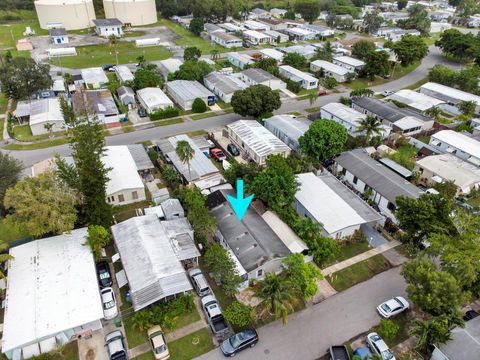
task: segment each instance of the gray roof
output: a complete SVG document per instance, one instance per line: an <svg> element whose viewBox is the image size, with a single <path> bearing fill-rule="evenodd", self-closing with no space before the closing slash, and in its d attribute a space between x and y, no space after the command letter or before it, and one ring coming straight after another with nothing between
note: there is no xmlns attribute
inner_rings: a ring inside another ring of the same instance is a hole
<svg viewBox="0 0 480 360"><path fill-rule="evenodd" d="M105 89L99 90L90 90L79 92L73 93L72 98L73 108L77 114L84 114L86 110L92 111L96 114L102 114L107 116L120 114L119 112L112 95L109 90Z"/></svg>
<svg viewBox="0 0 480 360"><path fill-rule="evenodd" d="M239 79L233 76L229 75L222 74L217 72L213 72L204 77L204 83L208 86L212 88L212 92L215 88L228 95L240 90L246 89L248 86L243 82Z"/></svg>
<svg viewBox="0 0 480 360"><path fill-rule="evenodd" d="M214 94L197 81L181 80L174 80L165 84L169 92L173 92L178 96L184 101L188 101L193 100L197 98L203 98L211 96L214 96Z"/></svg>
<svg viewBox="0 0 480 360"><path fill-rule="evenodd" d="M243 71L241 73L258 83L262 83L270 80L275 81L273 80L278 80L280 79L276 77L270 73L262 69L256 68L250 68Z"/></svg>
<svg viewBox="0 0 480 360"><path fill-rule="evenodd" d="M96 27L97 26L122 26L123 24L119 19L115 18L110 18L108 19L94 19L92 20Z"/></svg>
<svg viewBox="0 0 480 360"><path fill-rule="evenodd" d="M408 169L402 166L391 159L389 158L382 158L378 160L390 169L391 169L400 175L405 178L408 178L412 176L412 172Z"/></svg>
<svg viewBox="0 0 480 360"><path fill-rule="evenodd" d="M117 89L117 93L119 97L122 97L126 95L135 96L135 94L132 88L130 87L124 86L122 86Z"/></svg>
<svg viewBox="0 0 480 360"><path fill-rule="evenodd" d="M351 173L359 178L363 182L394 204L396 204L396 198L399 196L405 196L416 199L422 194L421 190L402 177L379 162L370 157L363 149L355 149L341 154L340 156L336 158L336 162Z"/></svg>
<svg viewBox="0 0 480 360"><path fill-rule="evenodd" d="M215 24L211 23L205 23L204 26L205 31L210 32L219 30L223 31L223 29L219 26Z"/></svg>
<svg viewBox="0 0 480 360"><path fill-rule="evenodd" d="M23 101L18 101L17 104L15 112L15 115L18 117L23 117L30 116L30 101L26 100L28 101L21 100Z"/></svg>
<svg viewBox="0 0 480 360"><path fill-rule="evenodd" d="M152 169L155 167L153 164L144 147L142 144L133 144L131 145L127 145L128 148L132 156L138 171L140 171Z"/></svg>
<svg viewBox="0 0 480 360"><path fill-rule="evenodd" d="M262 217L250 206L240 222L236 216L230 204L227 200L226 194L236 196L233 190L220 190L208 195L207 204L211 210L211 212L217 221L218 229L221 233L225 241L233 252L245 270L249 272L254 270L263 264L273 259L285 257L291 254L290 250L286 246L268 225Z"/></svg>
<svg viewBox="0 0 480 360"><path fill-rule="evenodd" d="M465 323L465 328L456 327L451 331L452 339L445 344L439 346L440 350L450 359L473 360L478 360L478 356L480 353L480 317L477 317Z"/></svg>
<svg viewBox="0 0 480 360"><path fill-rule="evenodd" d="M134 217L111 227L112 232L127 278L134 310L137 311L151 304L170 296L188 291L192 289L186 273L175 251L164 227L155 214Z"/></svg>
<svg viewBox="0 0 480 360"><path fill-rule="evenodd" d="M272 117L264 120L265 127L270 131L276 129L280 132L284 134L297 143L299 138L308 130L311 123L310 121L302 118L295 118L290 115L276 115Z"/></svg>
<svg viewBox="0 0 480 360"><path fill-rule="evenodd" d="M57 28L53 29L50 29L49 32L50 36L54 37L55 36L62 36L67 35L67 32L65 28Z"/></svg>
<svg viewBox="0 0 480 360"><path fill-rule="evenodd" d="M431 121L431 119L417 112L404 108L399 108L393 104L384 102L374 98L368 97L357 97L352 99L353 103L367 110L392 123L397 121L407 116L417 117L416 118L422 121Z"/></svg>
<svg viewBox="0 0 480 360"><path fill-rule="evenodd" d="M167 219L168 220L176 218L180 218L184 217L184 210L179 200L175 198L171 198L166 200L161 203L161 206L166 220Z"/></svg>
<svg viewBox="0 0 480 360"><path fill-rule="evenodd" d="M185 218L180 218L161 222L167 233L171 243L173 249L179 260L181 261L199 257L200 253L194 242L193 237L193 229L189 221Z"/></svg>

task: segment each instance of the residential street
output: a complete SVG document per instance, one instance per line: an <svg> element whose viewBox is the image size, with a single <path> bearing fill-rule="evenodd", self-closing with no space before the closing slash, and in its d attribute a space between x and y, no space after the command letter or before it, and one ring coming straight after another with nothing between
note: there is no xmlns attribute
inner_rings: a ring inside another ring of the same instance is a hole
<svg viewBox="0 0 480 360"><path fill-rule="evenodd" d="M260 342L254 347L236 355L237 359L268 359L283 360L300 359L305 360L316 359L325 354L329 346L340 344L378 324L381 318L376 311L376 306L383 301L393 296L406 296L404 278L400 274L400 266L380 274L365 282L357 285L301 312L290 315L288 326L283 326L280 320L258 329ZM198 358L207 360L224 359L222 352L218 348Z"/></svg>

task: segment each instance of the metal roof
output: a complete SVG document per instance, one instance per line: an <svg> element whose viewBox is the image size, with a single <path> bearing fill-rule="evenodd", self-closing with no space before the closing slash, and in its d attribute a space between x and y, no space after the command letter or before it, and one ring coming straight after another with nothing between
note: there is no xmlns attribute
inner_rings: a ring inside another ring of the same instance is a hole
<svg viewBox="0 0 480 360"><path fill-rule="evenodd" d="M416 199L422 194L421 190L379 162L370 157L363 149L355 149L341 154L335 161L340 165L388 200L395 205L397 196L405 196Z"/></svg>
<svg viewBox="0 0 480 360"><path fill-rule="evenodd" d="M411 107L420 111L424 111L433 107L444 103L444 101L435 98L409 89L402 89L386 98L389 100L394 100L407 105Z"/></svg>
<svg viewBox="0 0 480 360"><path fill-rule="evenodd" d="M108 78L105 73L101 67L94 67L90 68L82 69L81 72L82 77L85 83L89 84L102 83L107 83L109 82Z"/></svg>
<svg viewBox="0 0 480 360"><path fill-rule="evenodd" d="M238 53L234 52L232 52L228 54L228 57L238 61L238 62L246 64L250 64L254 63L254 61L252 57L247 54Z"/></svg>
<svg viewBox="0 0 480 360"><path fill-rule="evenodd" d="M122 86L117 89L117 93L119 97L122 97L127 95L131 96L135 96L135 93L131 87L123 86Z"/></svg>
<svg viewBox="0 0 480 360"><path fill-rule="evenodd" d="M115 18L110 18L108 19L92 19L92 21L95 25L96 26L104 27L111 26L122 26L123 24L119 19Z"/></svg>
<svg viewBox="0 0 480 360"><path fill-rule="evenodd" d="M134 80L134 76L133 74L127 66L123 65L120 65L116 67L116 70L115 70L121 82L129 81L133 81Z"/></svg>
<svg viewBox="0 0 480 360"><path fill-rule="evenodd" d="M330 62L323 60L316 60L311 63L311 64L324 70L334 73L338 75L343 76L351 72L347 69L338 65L336 65Z"/></svg>
<svg viewBox="0 0 480 360"><path fill-rule="evenodd" d="M72 101L73 107L76 113L82 115L88 112L93 112L98 115L100 114L107 116L118 115L119 113L118 109L110 91L106 89L99 90L95 90L79 91L72 94Z"/></svg>
<svg viewBox="0 0 480 360"><path fill-rule="evenodd" d="M176 218L183 218L185 215L184 210L179 200L175 198L171 198L162 202L161 205L164 214L166 219L169 220Z"/></svg>
<svg viewBox="0 0 480 360"><path fill-rule="evenodd" d="M341 103L329 103L321 107L321 110L325 111L336 117L353 125L358 126L360 122L367 116L359 112L354 109L347 106Z"/></svg>
<svg viewBox="0 0 480 360"><path fill-rule="evenodd" d="M221 92L228 95L240 90L246 89L249 86L243 82L239 79L233 76L229 75L222 74L217 72L213 72L204 77L204 82L206 86L210 88L210 90L215 91L216 88Z"/></svg>
<svg viewBox="0 0 480 360"><path fill-rule="evenodd" d="M304 80L310 82L318 82L318 79L316 78L312 75L308 73L299 70L288 65L282 65L278 67L286 72L287 72L292 76L297 78L300 80Z"/></svg>
<svg viewBox="0 0 480 360"><path fill-rule="evenodd" d="M367 223L379 221L382 217L350 190L338 181L334 176L327 172L320 176L311 173L297 174L296 178L300 185L298 190L295 195L296 199L308 212L325 230L329 234L333 234L346 228Z"/></svg>
<svg viewBox="0 0 480 360"><path fill-rule="evenodd" d="M171 246L177 257L181 261L199 257L200 253L194 242L193 236L194 232L192 227L187 218L177 218L170 220L161 222L169 238Z"/></svg>
<svg viewBox="0 0 480 360"><path fill-rule="evenodd" d="M456 359L467 360L477 360L480 352L480 317L477 317L465 323L465 328L456 327L451 332L451 339L445 344L439 345L439 348L445 356L452 360Z"/></svg>
<svg viewBox="0 0 480 360"><path fill-rule="evenodd" d="M137 96L151 109L158 107L174 106L172 101L160 88L154 87L148 87L137 91Z"/></svg>
<svg viewBox="0 0 480 360"><path fill-rule="evenodd" d="M285 114L287 115L275 115L272 117L264 120L265 126L269 131L275 129L283 134L298 144L298 139L308 130L311 123L310 121L305 119L299 118L295 118L294 116Z"/></svg>
<svg viewBox="0 0 480 360"><path fill-rule="evenodd" d="M270 73L262 69L258 68L248 68L250 69L243 70L241 73L245 76L253 80L254 82L259 83L263 83L269 81L281 80Z"/></svg>
<svg viewBox="0 0 480 360"><path fill-rule="evenodd" d="M380 162L400 175L405 178L409 178L412 176L412 172L408 169L389 158L386 157L384 158L379 159Z"/></svg>
<svg viewBox="0 0 480 360"><path fill-rule="evenodd" d="M270 39L271 37L261 32L253 30L245 30L242 34L252 38L259 39Z"/></svg>
<svg viewBox="0 0 480 360"><path fill-rule="evenodd" d="M452 146L480 160L480 142L471 137L453 130L443 130L431 135L430 145L434 139Z"/></svg>
<svg viewBox="0 0 480 360"><path fill-rule="evenodd" d="M49 32L50 36L54 37L57 36L63 36L67 35L67 32L65 28L56 28L54 29L50 29Z"/></svg>
<svg viewBox="0 0 480 360"><path fill-rule="evenodd" d="M236 36L223 32L218 31L211 35L219 38L225 41L231 41L233 40L238 41L242 41L241 39Z"/></svg>
<svg viewBox="0 0 480 360"><path fill-rule="evenodd" d="M474 101L478 105L480 105L480 96L479 96L466 92L447 86L440 84L432 82L428 82L420 87L420 91L425 90L435 92L435 97L441 100L448 101L451 99L457 100L458 102L463 101Z"/></svg>
<svg viewBox="0 0 480 360"><path fill-rule="evenodd" d="M110 168L108 174L109 180L107 183L106 192L108 196L127 189L143 189L144 185L137 171L137 167L128 147L124 145L122 146L109 146L105 147L105 152L102 158L102 161L107 169Z"/></svg>
<svg viewBox="0 0 480 360"><path fill-rule="evenodd" d="M302 55L306 57L308 57L312 56L316 54L316 49L314 46L310 45L294 45L287 47L279 48L280 51L286 53L297 53Z"/></svg>
<svg viewBox="0 0 480 360"><path fill-rule="evenodd" d="M80 228L61 235L33 241L25 244L10 248L9 254L14 258L8 261L8 276L5 305L5 316L3 324L2 352L6 352L50 337L54 337L63 331L68 330L102 319L104 315L99 292L94 259L89 247L85 245L87 232L87 228Z"/></svg>
<svg viewBox="0 0 480 360"><path fill-rule="evenodd" d="M140 171L147 170L155 168L143 145L141 144L133 144L131 145L127 145L129 151L136 165L137 169L137 171Z"/></svg>
<svg viewBox="0 0 480 360"><path fill-rule="evenodd" d="M183 61L179 59L175 58L170 58L168 59L162 60L158 62L158 67L160 71L163 75L168 75L169 73L173 73L179 70L180 67L183 63Z"/></svg>
<svg viewBox="0 0 480 360"><path fill-rule="evenodd" d="M239 120L227 125L228 128L239 137L246 147L250 148L254 153L260 157L264 157L273 154L281 152L290 152L290 148L264 127L255 120Z"/></svg>
<svg viewBox="0 0 480 360"><path fill-rule="evenodd" d="M285 257L291 254L290 250L286 246L262 218L250 205L241 221L239 221L226 197L226 193L235 197L234 191L219 190L207 196L207 205L210 209L213 216L217 221L218 229L222 235L225 241L247 272L252 271L272 259Z"/></svg>
<svg viewBox="0 0 480 360"><path fill-rule="evenodd" d="M128 282L134 310L137 311L166 297L193 290L183 266L173 248L165 228L155 214L151 214L132 218L112 226L111 229L117 250L118 249Z"/></svg>
<svg viewBox="0 0 480 360"><path fill-rule="evenodd" d="M356 67L365 65L365 62L362 61L358 59L348 56L339 56L334 58L333 57L333 61L338 61L348 65Z"/></svg>
<svg viewBox="0 0 480 360"><path fill-rule="evenodd" d="M197 98L203 98L207 97L214 96L214 94L197 81L181 80L174 80L165 84L169 92L173 92L178 96L184 101L189 101L193 100Z"/></svg>

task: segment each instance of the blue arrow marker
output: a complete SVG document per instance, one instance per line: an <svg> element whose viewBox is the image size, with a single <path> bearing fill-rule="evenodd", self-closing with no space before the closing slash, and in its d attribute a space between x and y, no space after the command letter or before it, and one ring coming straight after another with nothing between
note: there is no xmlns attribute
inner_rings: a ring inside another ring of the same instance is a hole
<svg viewBox="0 0 480 360"><path fill-rule="evenodd" d="M237 195L237 199L227 194L227 197L239 221L241 221L246 211L252 200L254 195L250 195L246 198L244 198L244 183L242 179L237 179L236 183Z"/></svg>

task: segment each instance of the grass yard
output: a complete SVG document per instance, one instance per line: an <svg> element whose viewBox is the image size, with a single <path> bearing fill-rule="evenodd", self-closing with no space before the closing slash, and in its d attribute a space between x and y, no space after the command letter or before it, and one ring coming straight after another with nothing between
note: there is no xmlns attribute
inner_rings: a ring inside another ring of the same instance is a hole
<svg viewBox="0 0 480 360"><path fill-rule="evenodd" d="M426 77L406 87L406 89L415 90L429 81L428 77Z"/></svg>
<svg viewBox="0 0 480 360"><path fill-rule="evenodd" d="M402 146L397 149L395 153L387 155L390 159L403 166L410 170L414 169L414 163L413 158L417 155L418 151L418 149L411 145L407 144L403 146Z"/></svg>
<svg viewBox="0 0 480 360"><path fill-rule="evenodd" d="M132 31L124 32L124 35L123 33L122 38L137 37L145 35L145 33L144 31L136 30L137 31Z"/></svg>
<svg viewBox="0 0 480 360"><path fill-rule="evenodd" d="M207 118L216 116L217 114L214 112L208 112L200 114L192 115L189 117L193 120L199 120Z"/></svg>
<svg viewBox="0 0 480 360"><path fill-rule="evenodd" d="M123 320L124 330L125 328L125 334L127 338L128 346L130 349L145 343L148 341L147 331L141 331L134 327L133 316L133 312L131 316Z"/></svg>
<svg viewBox="0 0 480 360"><path fill-rule="evenodd" d="M176 124L183 123L183 119L181 118L175 118L173 119L157 121L154 121L154 123L155 127L171 125Z"/></svg>
<svg viewBox="0 0 480 360"><path fill-rule="evenodd" d="M9 150L33 150L46 148L67 144L70 140L66 138L56 138L58 139L54 139L46 141L39 142L31 144L9 144L3 147L4 149Z"/></svg>
<svg viewBox="0 0 480 360"><path fill-rule="evenodd" d="M192 323L199 321L201 319L199 314L196 308L194 307L192 311L188 312L184 312L177 320L177 324L176 328L171 331L174 331ZM165 329L165 333L172 332L166 330Z"/></svg>
<svg viewBox="0 0 480 360"><path fill-rule="evenodd" d="M0 240L4 242L10 242L12 241L21 239L30 236L25 231L21 229L11 225L10 224L6 222L5 218L1 218L3 219L0 219Z"/></svg>
<svg viewBox="0 0 480 360"><path fill-rule="evenodd" d="M78 345L77 341L72 341L64 346L61 352L55 356L54 355L54 360L79 360Z"/></svg>
<svg viewBox="0 0 480 360"><path fill-rule="evenodd" d="M2 93L0 93L0 114L5 114L7 109L8 101L7 97Z"/></svg>
<svg viewBox="0 0 480 360"><path fill-rule="evenodd" d="M297 111L295 111L287 113L290 115L296 116L300 116L302 115L301 113Z"/></svg>
<svg viewBox="0 0 480 360"><path fill-rule="evenodd" d="M342 244L340 248L340 252L339 254L331 265L345 260L362 253L367 251L371 249L371 248L367 241L359 241L361 242L346 243Z"/></svg>
<svg viewBox="0 0 480 360"><path fill-rule="evenodd" d="M304 110L308 113L313 113L318 112L320 111L320 107L311 107L313 108L308 108Z"/></svg>
<svg viewBox="0 0 480 360"><path fill-rule="evenodd" d="M195 130L197 131L193 131L186 133L189 137L204 135L208 134L208 132L204 130Z"/></svg>
<svg viewBox="0 0 480 360"><path fill-rule="evenodd" d="M63 131L57 132L51 134L32 135L30 127L27 123L23 125L15 125L12 129L14 137L18 140L28 142L48 140L52 135L54 138L59 137L64 137L67 133Z"/></svg>
<svg viewBox="0 0 480 360"><path fill-rule="evenodd" d="M480 191L473 191L467 201L468 204L475 207L480 207ZM0 232L1 234L1 230Z"/></svg>
<svg viewBox="0 0 480 360"><path fill-rule="evenodd" d="M154 356L152 351L149 351L141 355L134 358L136 360L154 360Z"/></svg>
<svg viewBox="0 0 480 360"><path fill-rule="evenodd" d="M389 319L399 326L399 330L395 337L391 339L387 339L382 333L380 325L375 327L370 330L370 332L377 332L385 341L390 348L392 348L409 338L408 332L411 326L412 320L409 315L409 312L405 312Z"/></svg>
<svg viewBox="0 0 480 360"><path fill-rule="evenodd" d="M168 346L170 353L170 360L189 360L201 355L213 349L213 346L209 331L205 328L169 343Z"/></svg>
<svg viewBox="0 0 480 360"><path fill-rule="evenodd" d="M356 79L349 83L345 83L346 86L354 90L357 89L361 89L387 83L391 81L396 80L404 76L413 71L420 65L420 61L417 61L412 64L408 66L404 67L397 65L390 79L387 80L377 76L372 82L368 79Z"/></svg>
<svg viewBox="0 0 480 360"><path fill-rule="evenodd" d="M380 254L356 264L332 274L327 277L328 282L338 291L343 291L359 283L367 280L377 274L389 269L390 265L386 259Z"/></svg>
<svg viewBox="0 0 480 360"><path fill-rule="evenodd" d="M98 45L92 45L76 47L77 55L73 56L51 59L50 58L50 63L58 66L73 68L85 68L95 66L101 66L105 64L114 64L116 60L115 55L115 48L106 44L102 44ZM136 47L134 42L119 42L117 46L118 58L119 64L136 63L138 57L142 55L146 58L147 61L162 60L171 57L171 54L169 50L162 46L146 47L140 49Z"/></svg>
<svg viewBox="0 0 480 360"><path fill-rule="evenodd" d="M147 200L144 200L144 201L132 203L132 204L118 206L114 206L112 210L112 213L118 223L119 222L124 221L132 217L136 216L136 209L142 209L150 206L151 202Z"/></svg>
<svg viewBox="0 0 480 360"><path fill-rule="evenodd" d="M0 24L0 50L15 50L11 52L13 55L17 55L16 47L16 41L21 38L26 37L23 35L26 27L30 27L34 31L36 35L48 35L48 31L41 29L36 19L25 19L27 20L16 22L11 22L4 24ZM23 53L27 53L29 57L29 52L21 52Z"/></svg>

